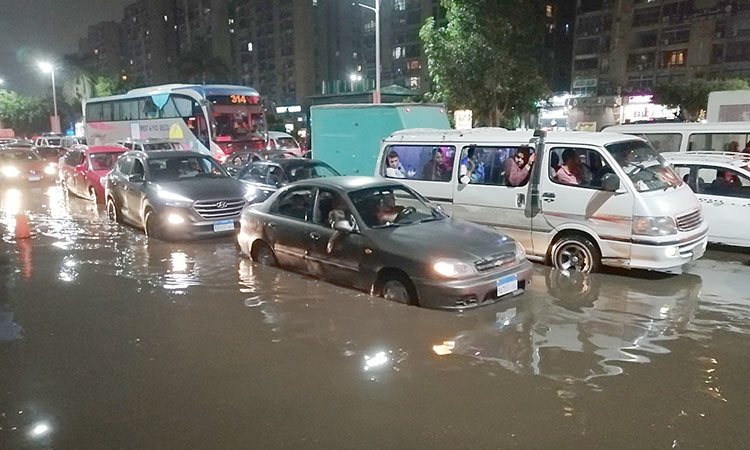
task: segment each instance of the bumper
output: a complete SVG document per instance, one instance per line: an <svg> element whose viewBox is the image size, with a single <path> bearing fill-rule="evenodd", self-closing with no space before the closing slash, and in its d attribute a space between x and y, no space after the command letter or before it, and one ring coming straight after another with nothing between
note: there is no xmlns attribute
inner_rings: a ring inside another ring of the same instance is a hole
<svg viewBox="0 0 750 450"><path fill-rule="evenodd" d="M500 271L495 271L467 279L453 280L413 279L419 298L420 306L433 308L448 309L468 309L493 303L503 298L517 295L523 292L531 280L532 264L526 260L521 263ZM518 282L518 289L499 297L497 295L497 281L510 275L516 275Z"/></svg>
<svg viewBox="0 0 750 450"><path fill-rule="evenodd" d="M239 215L224 219L213 221L209 221L197 216L190 210L179 208L168 208L158 212L158 218L161 229L164 236L170 239L185 240L235 235L240 229ZM181 223L171 223L169 220L170 215L178 215L185 221ZM227 222L231 222L233 228L229 229L221 229L229 227Z"/></svg>
<svg viewBox="0 0 750 450"><path fill-rule="evenodd" d="M708 232L705 230L697 236L693 236L680 241L663 243L632 242L631 251L630 268L636 268L656 270L670 269L678 267L702 257L705 252L708 239Z"/></svg>

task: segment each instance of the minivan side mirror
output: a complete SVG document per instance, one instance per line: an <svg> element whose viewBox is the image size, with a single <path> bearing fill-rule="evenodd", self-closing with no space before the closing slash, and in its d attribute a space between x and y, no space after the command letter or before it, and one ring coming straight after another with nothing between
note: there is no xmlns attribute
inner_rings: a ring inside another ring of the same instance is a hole
<svg viewBox="0 0 750 450"><path fill-rule="evenodd" d="M139 183L144 181L144 177L143 174L133 174L129 176L128 177L128 181L132 183Z"/></svg>
<svg viewBox="0 0 750 450"><path fill-rule="evenodd" d="M603 190L611 192L616 192L620 187L620 181L616 174L608 173L602 176L602 186Z"/></svg>

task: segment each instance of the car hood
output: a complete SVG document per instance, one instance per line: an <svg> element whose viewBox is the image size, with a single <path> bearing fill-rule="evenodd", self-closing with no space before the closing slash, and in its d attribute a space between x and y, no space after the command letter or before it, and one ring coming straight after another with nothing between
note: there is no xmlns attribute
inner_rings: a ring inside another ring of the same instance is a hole
<svg viewBox="0 0 750 450"><path fill-rule="evenodd" d="M235 179L231 178L214 179L208 178L192 179L168 182L152 183L154 189L162 189L188 198L194 201L220 199L243 198L246 190L242 183Z"/></svg>
<svg viewBox="0 0 750 450"><path fill-rule="evenodd" d="M466 262L473 262L479 259L495 254L515 251L515 240L488 227L461 220L448 218L419 224L368 230L373 238L379 245L381 249L393 254L406 256L417 255L429 258L451 258Z"/></svg>

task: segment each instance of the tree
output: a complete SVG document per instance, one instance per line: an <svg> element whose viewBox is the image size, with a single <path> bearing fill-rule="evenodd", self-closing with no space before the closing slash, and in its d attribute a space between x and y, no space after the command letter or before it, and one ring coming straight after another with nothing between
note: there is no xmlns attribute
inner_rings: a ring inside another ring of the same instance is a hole
<svg viewBox="0 0 750 450"><path fill-rule="evenodd" d="M438 27L434 18L429 18L420 30L432 83L432 90L427 97L432 101L444 101L452 108L466 108L474 110L479 123L496 126L512 121L521 114L534 110L533 102L546 96L549 90L542 75L541 64L538 59L544 55L543 46L544 26L537 2L520 0L444 0L440 2L447 11L447 22L445 26Z"/></svg>
<svg viewBox="0 0 750 450"><path fill-rule="evenodd" d="M120 77L114 77L101 75L96 77L94 85L94 96L98 97L125 94L136 85L129 79L124 80Z"/></svg>
<svg viewBox="0 0 750 450"><path fill-rule="evenodd" d="M213 54L207 42L203 41L198 41L192 48L180 54L177 60L178 77L187 82L204 83L219 83L227 80L227 76L230 72L226 63L220 57L212 56L206 56Z"/></svg>
<svg viewBox="0 0 750 450"><path fill-rule="evenodd" d="M0 116L4 127L12 128L20 135L30 134L48 128L47 120L52 111L51 99L42 97L30 97L21 95L13 91L0 90Z"/></svg>
<svg viewBox="0 0 750 450"><path fill-rule="evenodd" d="M702 110L707 109L708 96L712 91L735 90L745 90L750 89L750 85L747 80L740 79L711 80L700 78L694 78L687 80L681 80L661 85L657 85L654 89L654 102L672 107L679 107L682 120L694 121L698 118Z"/></svg>
<svg viewBox="0 0 750 450"><path fill-rule="evenodd" d="M96 72L90 60L86 58L73 55L66 55L62 65L64 69L63 73L64 77L62 93L63 100L75 111L81 111L81 103L94 95L94 80Z"/></svg>

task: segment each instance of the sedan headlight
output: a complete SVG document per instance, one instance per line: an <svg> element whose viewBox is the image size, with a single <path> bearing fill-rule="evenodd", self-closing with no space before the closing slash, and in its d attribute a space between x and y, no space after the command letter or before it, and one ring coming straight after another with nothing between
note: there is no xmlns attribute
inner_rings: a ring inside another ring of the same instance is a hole
<svg viewBox="0 0 750 450"><path fill-rule="evenodd" d="M446 278L458 278L470 275L475 273L474 267L470 264L451 259L442 259L437 261L433 265L433 270L439 275Z"/></svg>
<svg viewBox="0 0 750 450"><path fill-rule="evenodd" d="M163 200L173 203L187 203L189 204L193 202L190 198L168 191L161 189L157 190L158 196Z"/></svg>
<svg viewBox="0 0 750 450"><path fill-rule="evenodd" d="M6 166L2 167L2 173L5 177L12 178L17 176L20 175L20 171L16 168L12 166Z"/></svg>
<svg viewBox="0 0 750 450"><path fill-rule="evenodd" d="M53 165L49 165L44 168L44 173L48 175L54 175L56 172L55 167L51 166Z"/></svg>
<svg viewBox="0 0 750 450"><path fill-rule="evenodd" d="M525 249L521 243L517 241L516 240L515 244L516 262L520 262L526 259L526 254Z"/></svg>
<svg viewBox="0 0 750 450"><path fill-rule="evenodd" d="M634 216L633 219L632 232L637 235L656 236L663 236L672 235L677 233L677 228L675 220L671 217L652 217Z"/></svg>

